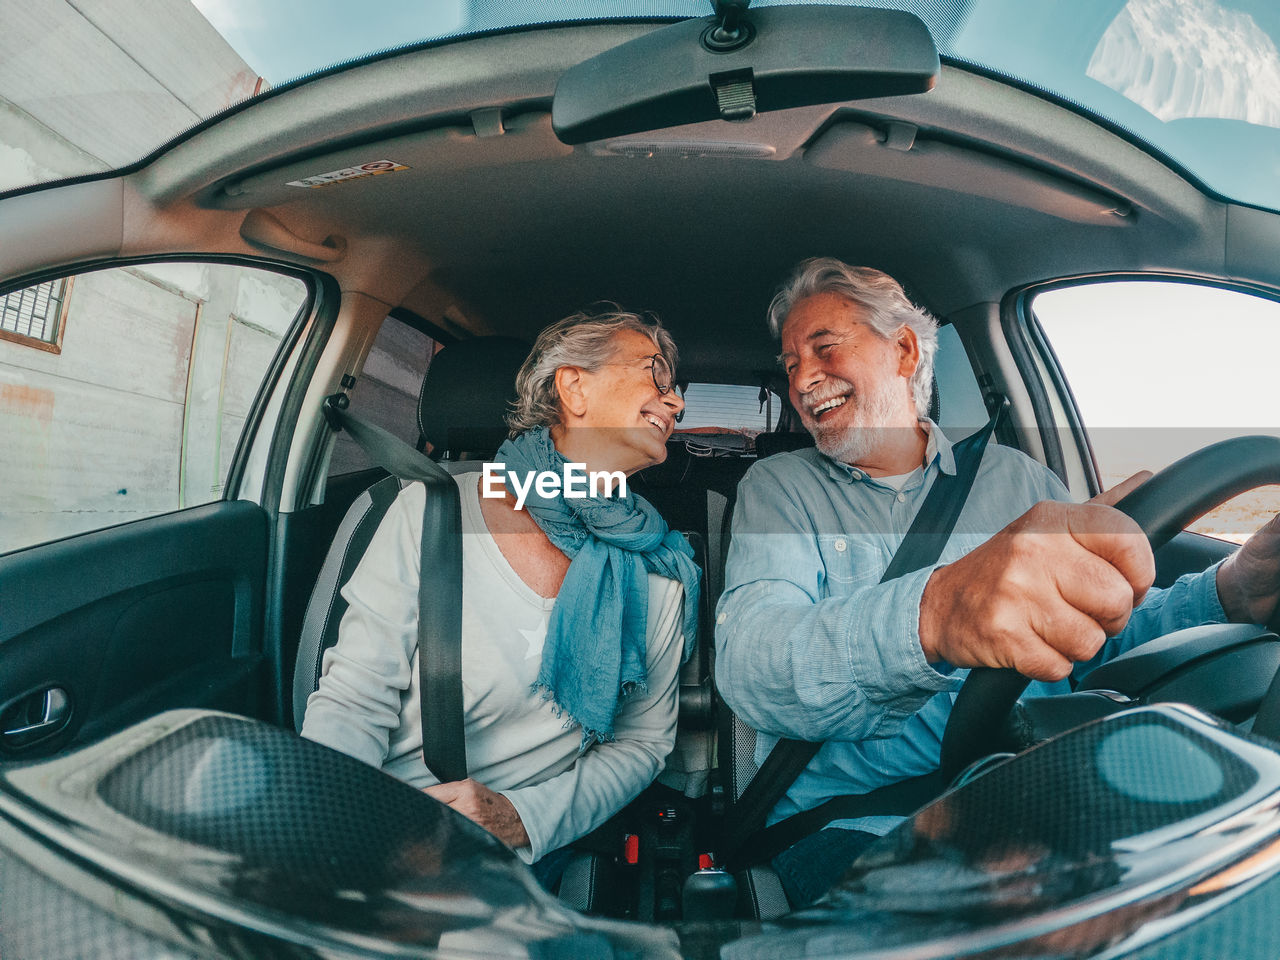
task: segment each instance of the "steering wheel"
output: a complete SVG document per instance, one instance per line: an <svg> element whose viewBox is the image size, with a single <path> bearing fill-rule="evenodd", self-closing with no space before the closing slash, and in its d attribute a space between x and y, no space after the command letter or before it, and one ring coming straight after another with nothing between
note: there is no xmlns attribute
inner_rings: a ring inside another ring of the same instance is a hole
<svg viewBox="0 0 1280 960"><path fill-rule="evenodd" d="M1155 551L1191 522L1232 497L1263 484L1280 483L1280 437L1248 436L1217 442L1176 461L1117 503L1116 507L1136 521ZM971 669L954 704L941 745L941 773L947 782L972 762L990 751L985 746L1031 681L1013 669L978 667Z"/></svg>

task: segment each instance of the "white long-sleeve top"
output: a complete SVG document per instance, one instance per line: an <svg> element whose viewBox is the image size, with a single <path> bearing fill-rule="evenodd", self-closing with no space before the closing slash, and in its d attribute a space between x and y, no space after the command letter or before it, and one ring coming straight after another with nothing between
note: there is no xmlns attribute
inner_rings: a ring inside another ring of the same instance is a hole
<svg viewBox="0 0 1280 960"><path fill-rule="evenodd" d="M519 578L488 531L478 505L478 474L459 475L464 536L463 557L462 670L464 725L469 776L508 797L519 815L532 843L516 851L527 863L589 832L628 803L657 776L674 744L677 712L677 678L684 642L682 631L683 590L677 581L649 574L649 613L646 634L648 689L626 700L615 719L615 741L596 744L580 755L581 732L531 689L541 665L541 651L554 599L541 597ZM418 584L425 487L414 483L405 489L388 511L342 594L349 604L335 645L324 654L320 684L308 701L302 735L377 767L418 788L439 782L423 763L417 651Z"/></svg>

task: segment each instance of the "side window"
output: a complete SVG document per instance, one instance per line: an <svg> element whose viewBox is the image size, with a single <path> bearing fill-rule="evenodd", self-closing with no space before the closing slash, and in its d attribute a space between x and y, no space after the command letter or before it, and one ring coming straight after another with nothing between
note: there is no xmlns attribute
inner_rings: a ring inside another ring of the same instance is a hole
<svg viewBox="0 0 1280 960"><path fill-rule="evenodd" d="M775 427L783 407L778 395L762 387L735 384L690 383L682 393L686 406L680 421L676 425L674 433L683 439L689 452L696 456L740 456L753 449L754 437Z"/></svg>
<svg viewBox="0 0 1280 960"><path fill-rule="evenodd" d="M432 357L441 345L431 337L393 316L388 316L383 322L355 386L350 392L352 412L381 427L409 444L417 446L421 438L418 426L418 399L424 378ZM329 463L328 476L335 476L368 468L373 465L361 448L343 432L336 435Z"/></svg>
<svg viewBox="0 0 1280 960"><path fill-rule="evenodd" d="M762 393L761 387L731 384L690 383L682 394L686 405L681 422L676 425L676 433L713 432L739 432L753 434L774 429L780 410L780 401L777 395L767 390Z"/></svg>
<svg viewBox="0 0 1280 960"><path fill-rule="evenodd" d="M1057 356L1089 436L1102 483L1107 487L1141 469L1157 470L1200 447L1229 437L1253 434L1280 435L1274 385L1274 360L1280 350L1280 303L1241 291L1200 284L1156 281L1111 281L1051 289L1036 294L1030 308ZM1280 487L1271 486L1246 493L1202 518L1190 530L1240 543L1280 508Z"/></svg>
<svg viewBox="0 0 1280 960"><path fill-rule="evenodd" d="M0 295L0 433L7 449L0 463L0 553L221 498L233 457L258 390L281 339L309 297L307 285L295 278L235 265L185 262L117 267L35 285Z"/></svg>

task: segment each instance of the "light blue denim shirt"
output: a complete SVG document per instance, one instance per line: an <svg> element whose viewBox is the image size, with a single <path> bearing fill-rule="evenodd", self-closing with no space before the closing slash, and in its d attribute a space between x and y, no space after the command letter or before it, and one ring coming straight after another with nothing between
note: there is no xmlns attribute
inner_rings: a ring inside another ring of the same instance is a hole
<svg viewBox="0 0 1280 960"><path fill-rule="evenodd" d="M883 584L878 583L939 471L956 472L951 445L935 424L931 424L924 468L912 472L900 491L811 449L773 456L751 467L739 487L723 593L716 615L717 685L726 702L757 731L756 763L761 763L781 735L826 743L769 816L771 823L843 794L860 793L938 769L942 733L966 670L926 663L917 634L921 596L933 570L966 554L1041 500L1070 500L1066 489L1050 471L1013 448L989 444L957 525L937 564ZM1181 628L1226 619L1217 595L1214 568L1148 594L1122 633L1108 641L1095 659L1077 667L1077 674L1144 641ZM897 817L874 817L834 824L884 834L901 820ZM1065 693L1070 688L1065 680L1059 684L1031 683L1025 696Z"/></svg>

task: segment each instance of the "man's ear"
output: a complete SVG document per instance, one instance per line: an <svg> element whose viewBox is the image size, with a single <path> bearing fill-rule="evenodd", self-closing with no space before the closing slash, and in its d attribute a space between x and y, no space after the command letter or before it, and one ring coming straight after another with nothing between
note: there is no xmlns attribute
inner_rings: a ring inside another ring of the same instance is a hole
<svg viewBox="0 0 1280 960"><path fill-rule="evenodd" d="M919 342L916 333L910 326L904 325L897 334L896 343L900 356L899 372L901 376L909 378L914 374L919 364L921 357Z"/></svg>
<svg viewBox="0 0 1280 960"><path fill-rule="evenodd" d="M563 366L556 369L554 380L561 405L565 413L573 417L581 417L585 415L587 406L587 398L584 388L585 384L582 369L574 366Z"/></svg>

